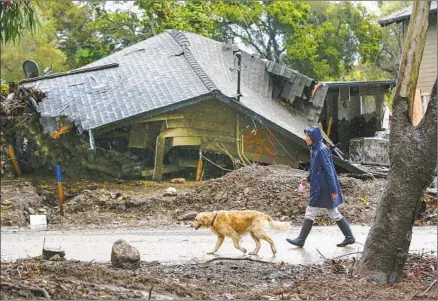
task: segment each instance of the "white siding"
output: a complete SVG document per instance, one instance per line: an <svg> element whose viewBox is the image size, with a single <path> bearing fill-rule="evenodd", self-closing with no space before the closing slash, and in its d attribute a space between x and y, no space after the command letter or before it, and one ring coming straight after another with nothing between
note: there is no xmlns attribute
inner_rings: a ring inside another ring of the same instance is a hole
<svg viewBox="0 0 438 301"><path fill-rule="evenodd" d="M431 93L432 89L437 77L437 21L436 17L430 17L429 22L429 26L426 38L426 43L421 64L420 66L419 77L417 85L417 89L420 89L421 93Z"/></svg>

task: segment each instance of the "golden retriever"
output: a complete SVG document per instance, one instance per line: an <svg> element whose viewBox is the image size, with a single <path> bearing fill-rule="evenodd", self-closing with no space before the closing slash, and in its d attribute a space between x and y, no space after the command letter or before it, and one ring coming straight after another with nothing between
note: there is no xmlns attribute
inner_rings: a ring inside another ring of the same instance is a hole
<svg viewBox="0 0 438 301"><path fill-rule="evenodd" d="M285 222L274 221L271 217L261 212L252 210L244 210L242 211L226 211L202 212L198 214L192 224L192 225L196 230L202 227L211 228L211 231L218 236L218 238L215 249L207 254L212 254L216 253L222 244L226 236L231 237L235 247L245 254L247 249L240 247L240 236L249 232L256 244L256 248L250 254L255 256L259 252L261 245L260 240L265 240L270 244L272 252L275 255L277 251L273 240L264 232L269 229L281 231L287 231L289 227L289 223Z"/></svg>

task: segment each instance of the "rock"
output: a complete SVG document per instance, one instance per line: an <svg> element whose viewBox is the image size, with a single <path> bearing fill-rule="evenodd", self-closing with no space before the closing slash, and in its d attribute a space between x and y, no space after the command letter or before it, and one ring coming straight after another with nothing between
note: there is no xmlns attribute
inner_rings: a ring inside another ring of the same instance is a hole
<svg viewBox="0 0 438 301"><path fill-rule="evenodd" d="M183 221L190 221L194 219L198 214L198 212L192 211L190 212L189 212L180 216L178 219L178 220Z"/></svg>
<svg viewBox="0 0 438 301"><path fill-rule="evenodd" d="M28 209L29 214L34 215L36 213L34 209L30 207Z"/></svg>
<svg viewBox="0 0 438 301"><path fill-rule="evenodd" d="M164 193L164 196L176 196L177 194L177 189L173 187L169 187L169 189L168 187Z"/></svg>
<svg viewBox="0 0 438 301"><path fill-rule="evenodd" d="M137 249L124 240L120 239L113 243L111 255L111 261L112 265L116 267L120 267L126 269L132 269L138 267L140 260L140 255Z"/></svg>
<svg viewBox="0 0 438 301"><path fill-rule="evenodd" d="M110 195L112 199L116 199L120 197L121 197L121 193L119 192L115 193L110 193Z"/></svg>
<svg viewBox="0 0 438 301"><path fill-rule="evenodd" d="M43 208L39 208L41 209L38 209L38 212L45 214L47 213L47 210Z"/></svg>
<svg viewBox="0 0 438 301"><path fill-rule="evenodd" d="M282 216L280 219L280 221L286 221L290 218L287 216Z"/></svg>
<svg viewBox="0 0 438 301"><path fill-rule="evenodd" d="M64 251L60 249L44 248L42 254L45 259L49 259L49 260L55 256L56 255L63 258L64 256L65 258L65 251Z"/></svg>
<svg viewBox="0 0 438 301"><path fill-rule="evenodd" d="M0 203L3 205L11 205L12 203L12 202L8 200L4 200Z"/></svg>
<svg viewBox="0 0 438 301"><path fill-rule="evenodd" d="M243 193L245 196L248 195L251 189L248 187L246 187L243 192Z"/></svg>
<svg viewBox="0 0 438 301"><path fill-rule="evenodd" d="M51 261L59 261L63 259L63 257L62 257L58 254L55 255L48 260Z"/></svg>

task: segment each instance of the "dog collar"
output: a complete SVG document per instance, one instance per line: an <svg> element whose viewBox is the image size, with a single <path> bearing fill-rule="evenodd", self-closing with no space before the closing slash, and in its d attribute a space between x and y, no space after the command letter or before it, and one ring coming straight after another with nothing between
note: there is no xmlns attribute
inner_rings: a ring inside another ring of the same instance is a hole
<svg viewBox="0 0 438 301"><path fill-rule="evenodd" d="M211 222L210 227L214 227L213 226L218 215L219 211L217 212L216 213Z"/></svg>

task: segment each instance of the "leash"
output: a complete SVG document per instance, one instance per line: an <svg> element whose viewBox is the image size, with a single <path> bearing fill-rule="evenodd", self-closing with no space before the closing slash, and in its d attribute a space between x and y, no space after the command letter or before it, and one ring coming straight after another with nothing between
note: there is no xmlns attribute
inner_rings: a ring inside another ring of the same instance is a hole
<svg viewBox="0 0 438 301"><path fill-rule="evenodd" d="M213 226L218 215L219 211L217 212L216 213L211 222L210 227L214 227Z"/></svg>

